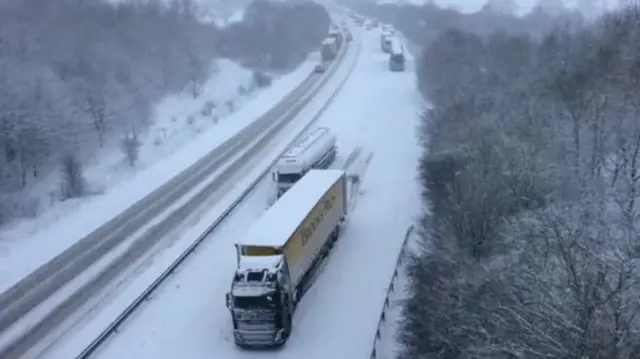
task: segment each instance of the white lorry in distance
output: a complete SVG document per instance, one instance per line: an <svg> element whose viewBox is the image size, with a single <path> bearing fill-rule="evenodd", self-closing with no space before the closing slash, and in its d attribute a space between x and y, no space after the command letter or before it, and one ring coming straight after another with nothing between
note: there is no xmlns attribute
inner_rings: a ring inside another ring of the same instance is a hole
<svg viewBox="0 0 640 359"><path fill-rule="evenodd" d="M389 53L391 52L392 42L392 35L388 32L383 32L381 35L380 39L381 49L384 53Z"/></svg>
<svg viewBox="0 0 640 359"><path fill-rule="evenodd" d="M327 127L317 127L309 132L290 148L287 151L277 162L272 173L273 179L276 184L276 192L277 198L281 197L290 187L304 176L310 169L326 169L334 163L337 153L336 142L336 138Z"/></svg>
<svg viewBox="0 0 640 359"><path fill-rule="evenodd" d="M405 64L406 60L405 56L404 47L400 44L397 38L392 44L391 48L391 52L389 56L389 67L390 71L397 72L401 72L405 70Z"/></svg>
<svg viewBox="0 0 640 359"><path fill-rule="evenodd" d="M337 55L339 47L336 39L332 37L328 37L323 40L321 47L321 57L323 62L331 61L335 59Z"/></svg>
<svg viewBox="0 0 640 359"><path fill-rule="evenodd" d="M226 306L231 312L234 340L237 346L248 348L275 347L284 345L292 331L292 317L297 305L314 280L318 268L338 238L346 219L348 205L346 172L339 170L311 170L299 181L254 224L240 241L236 243L237 267L232 279L231 290L226 295Z"/></svg>

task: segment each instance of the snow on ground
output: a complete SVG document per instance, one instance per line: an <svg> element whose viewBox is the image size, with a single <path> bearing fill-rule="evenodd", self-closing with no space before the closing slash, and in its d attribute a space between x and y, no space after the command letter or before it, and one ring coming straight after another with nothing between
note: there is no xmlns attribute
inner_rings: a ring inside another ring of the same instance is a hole
<svg viewBox="0 0 640 359"><path fill-rule="evenodd" d="M407 297L407 293L408 279L405 272L405 265L400 265L398 275L394 281L394 290L389 297L389 305L385 312L385 321L380 329L381 335L376 348L376 359L390 359L399 357L401 347L397 340L397 335L400 328L402 312L402 303Z"/></svg>
<svg viewBox="0 0 640 359"><path fill-rule="evenodd" d="M168 241L154 249L153 259L135 264L136 268L122 276L117 282L104 289L109 294L93 301L98 305L85 315L80 312L74 319L73 328L63 333L56 333L56 342L48 348L45 357L50 358L75 358L85 346L96 337L181 254L198 238L245 189L249 187L249 183L259 178L263 172L269 170L267 160L276 161L280 153L284 152L291 141L306 128L309 122L333 94L338 85L343 82L356 58L356 51L350 51L344 64L319 92L313 101L304 108L292 125L286 128L278 138L273 139L274 144L267 153L248 162L242 171L236 174L230 182L211 194L212 198L208 201L210 210L199 217L199 221L175 234L179 239ZM275 189L270 181L270 175L266 174L252 196L259 196L244 200L250 204L243 204L258 214L251 215L239 208L235 211L235 215L250 221L259 216L268 205L270 197ZM225 233L219 227L208 243L213 242L224 247L224 249L233 248L232 244L235 237ZM346 154L341 154L336 162L344 162ZM199 248L193 258L205 250ZM224 287L229 284L222 278ZM217 263L207 263L215 266ZM154 298L161 294L154 294Z"/></svg>
<svg viewBox="0 0 640 359"><path fill-rule="evenodd" d="M419 248L419 238L417 230L414 228L411 233L404 250L400 258L397 270L397 274L392 280L393 284L392 289L389 294L388 304L385 308L385 320L381 323L380 330L380 336L377 342L376 349L376 359L384 359L399 358L402 348L398 335L401 328L403 303L408 298L409 292L409 279L407 276L407 259L411 253L416 253Z"/></svg>
<svg viewBox="0 0 640 359"><path fill-rule="evenodd" d="M415 134L419 96L414 88L414 75L411 70L404 73L392 73L387 70L387 56L380 53L376 33L362 33L363 45L356 68L340 94L316 124L330 127L336 132L340 154L346 155L359 145L375 153L361 188L361 197L355 210L350 216L350 223L328 260L316 282L302 300L294 318L294 333L283 350L262 352L238 350L234 345L230 315L225 306L224 294L228 291L236 259L233 243L264 210L265 192L248 201L194 255L186 266L179 270L103 349L98 358L170 358L183 357L192 359L218 357L227 359L240 358L366 358L371 350L378 318L397 256L406 230L420 212L419 189L416 170L419 151Z"/></svg>
<svg viewBox="0 0 640 359"><path fill-rule="evenodd" d="M86 178L91 185L102 187L103 195L57 203L55 207L32 220L23 220L3 229L0 236L0 291L4 290L137 201L186 168L212 149L259 117L303 81L311 72L316 61L315 56L310 56L309 60L291 73L275 80L269 89L242 96L237 92L240 85L247 89L250 85L251 73L228 61L218 61L219 74L210 78L202 88L203 94L196 100L185 94L168 97L157 106L157 123L141 137L143 145L135 170L123 162L123 152L118 148L96 160L99 165L86 168ZM215 101L217 106L211 113L203 115L202 110L209 101ZM227 100L234 101L235 113L230 114Z"/></svg>

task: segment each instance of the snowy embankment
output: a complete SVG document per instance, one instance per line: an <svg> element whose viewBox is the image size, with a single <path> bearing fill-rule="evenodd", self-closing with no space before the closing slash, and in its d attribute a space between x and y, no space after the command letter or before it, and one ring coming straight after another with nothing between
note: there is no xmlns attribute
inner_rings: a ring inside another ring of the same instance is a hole
<svg viewBox="0 0 640 359"><path fill-rule="evenodd" d="M356 38L362 37L362 50L357 60L357 65L343 89L316 124L330 127L337 137L339 153L345 155L358 146L375 154L363 179L357 207L350 215L349 225L323 267L321 273L300 304L294 318L294 332L283 350L256 353L237 349L233 343L231 318L223 299L236 264L233 242L264 212L271 187L268 177L255 191L191 258L189 262L172 276L103 349L99 358L165 358L186 357L192 359L217 357L238 359L245 358L368 358L371 349L380 312L406 229L420 213L420 187L417 181L417 163L420 151L414 134L422 101L415 88L415 76L411 59L404 74L388 72L387 56L379 50L379 31L356 31Z"/></svg>
<svg viewBox="0 0 640 359"><path fill-rule="evenodd" d="M4 290L47 261L161 185L264 113L298 85L312 70L314 59L310 59L291 73L273 81L272 86L265 90L249 89L254 87L252 73L227 60L218 60L216 73L203 85L201 93L196 99L189 92L167 97L156 106L153 126L140 135L141 145L136 166L132 167L125 162L119 144L95 159L94 164L85 169L85 177L88 183L100 190L100 195L54 203L50 209L34 219L16 222L0 231L0 291Z"/></svg>

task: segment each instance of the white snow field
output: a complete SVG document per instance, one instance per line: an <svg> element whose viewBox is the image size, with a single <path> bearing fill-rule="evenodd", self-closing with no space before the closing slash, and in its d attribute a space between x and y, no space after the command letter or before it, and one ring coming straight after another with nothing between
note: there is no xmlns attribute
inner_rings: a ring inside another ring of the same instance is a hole
<svg viewBox="0 0 640 359"><path fill-rule="evenodd" d="M86 168L85 177L91 186L99 187L103 194L59 203L33 220L24 220L2 229L0 236L0 291L4 290L121 212L183 170L228 138L258 118L303 81L311 72L316 61L317 54L312 54L298 69L275 80L270 88L242 96L238 94L238 86L249 87L252 73L227 60L217 61L219 73L208 80L203 87L201 96L195 99L187 93L167 97L156 106L154 125L141 136L142 145L138 162L133 169L126 163L119 147L95 160L96 165ZM219 105L209 114L202 115L202 110L212 100ZM229 111L228 101L233 101L236 112Z"/></svg>
<svg viewBox="0 0 640 359"><path fill-rule="evenodd" d="M419 185L416 180L419 151L415 134L419 101L410 60L407 73L392 73L387 70L387 56L379 51L377 31L356 34L356 38L362 37L362 48L355 68L345 86L316 124L330 127L337 137L339 150L343 156L359 145L375 154L362 183L360 198L354 211L350 214L349 225L326 262L317 280L301 301L294 318L294 332L284 348L274 351L244 351L234 347L230 314L225 306L225 293L229 290L236 259L233 244L264 211L271 185L266 178L235 212L171 278L130 319L95 356L99 358L173 358L206 359L213 358L336 358L367 358L371 349L378 318L405 232L420 212ZM61 350L53 358L67 358L72 353ZM79 335L77 341L90 340Z"/></svg>

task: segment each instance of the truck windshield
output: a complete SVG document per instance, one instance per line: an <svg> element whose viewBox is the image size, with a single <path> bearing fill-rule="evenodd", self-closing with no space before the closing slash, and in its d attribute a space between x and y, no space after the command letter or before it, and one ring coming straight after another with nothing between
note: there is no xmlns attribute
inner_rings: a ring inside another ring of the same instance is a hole
<svg viewBox="0 0 640 359"><path fill-rule="evenodd" d="M234 307L241 309L273 309L276 305L276 299L275 295L271 294L270 295L256 296L238 296L234 297Z"/></svg>
<svg viewBox="0 0 640 359"><path fill-rule="evenodd" d="M293 173L285 174L281 173L279 174L278 175L278 182L283 183L294 183L298 181L302 176L302 174L297 173Z"/></svg>

